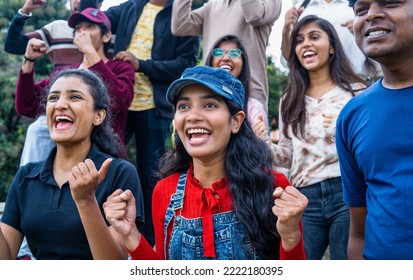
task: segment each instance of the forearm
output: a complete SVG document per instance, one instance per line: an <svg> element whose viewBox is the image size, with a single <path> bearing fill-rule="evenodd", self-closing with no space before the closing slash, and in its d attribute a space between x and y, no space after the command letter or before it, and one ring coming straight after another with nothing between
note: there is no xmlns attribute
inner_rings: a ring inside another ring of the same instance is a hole
<svg viewBox="0 0 413 280"><path fill-rule="evenodd" d="M28 73L23 73L21 70L19 73L18 81L16 89L15 103L15 107L16 111L19 115L24 116L31 118L35 118L37 114L38 104L38 98L36 94L35 86L34 81L34 75L33 71Z"/></svg>
<svg viewBox="0 0 413 280"><path fill-rule="evenodd" d="M29 39L22 32L26 21L30 17L23 16L17 13L9 25L4 44L4 50L9 53L19 55L25 54L27 44Z"/></svg>
<svg viewBox="0 0 413 280"><path fill-rule="evenodd" d="M12 260L11 255L8 243L4 236L1 228L2 226L1 222L0 224L0 259L3 260Z"/></svg>
<svg viewBox="0 0 413 280"><path fill-rule="evenodd" d="M76 202L76 203L80 216L88 241L92 254L94 259L106 260L113 259L127 259L127 254L122 247L117 241L106 224L95 198L94 200L88 201Z"/></svg>
<svg viewBox="0 0 413 280"><path fill-rule="evenodd" d="M134 71L132 67L129 63L125 62L109 62L113 65L110 67L101 60L89 68L91 70L97 73L101 76L102 80L106 82L111 99L116 100L115 104L111 104L111 109L118 110L122 110L129 107L132 101L134 94L134 89L135 75Z"/></svg>
<svg viewBox="0 0 413 280"><path fill-rule="evenodd" d="M349 238L347 254L348 254L347 258L351 260L362 260L364 259L363 255L364 243L364 238L359 236L350 235Z"/></svg>
<svg viewBox="0 0 413 280"><path fill-rule="evenodd" d="M241 6L245 20L246 22L251 24L257 26L268 24L273 24L279 17L281 12L282 2L281 0L241 0Z"/></svg>
<svg viewBox="0 0 413 280"><path fill-rule="evenodd" d="M193 11L191 9L192 4L192 0L176 0L173 4L171 24L171 29L173 34L179 36L198 35L202 35L203 21L203 13L204 7L199 8Z"/></svg>

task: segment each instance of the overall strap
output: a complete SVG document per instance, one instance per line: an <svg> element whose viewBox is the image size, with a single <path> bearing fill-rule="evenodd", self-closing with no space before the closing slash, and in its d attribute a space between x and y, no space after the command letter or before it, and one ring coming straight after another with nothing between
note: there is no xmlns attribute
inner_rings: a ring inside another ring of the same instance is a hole
<svg viewBox="0 0 413 280"><path fill-rule="evenodd" d="M164 258L167 259L166 247L167 235L167 231L170 223L175 215L175 211L183 208L183 201L187 176L187 170L186 172L182 172L178 181L177 188L175 193L171 195L170 202L167 209L164 222Z"/></svg>

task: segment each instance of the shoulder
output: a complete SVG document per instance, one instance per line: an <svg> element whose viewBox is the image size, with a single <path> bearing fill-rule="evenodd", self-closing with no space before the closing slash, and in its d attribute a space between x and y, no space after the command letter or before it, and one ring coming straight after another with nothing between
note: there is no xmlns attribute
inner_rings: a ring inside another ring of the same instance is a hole
<svg viewBox="0 0 413 280"><path fill-rule="evenodd" d="M347 114L351 113L359 107L362 106L368 102L372 96L374 94L383 90L383 88L381 84L381 79L363 90L362 88L357 95L349 101L345 107L344 107L342 112L343 114Z"/></svg>
<svg viewBox="0 0 413 280"><path fill-rule="evenodd" d="M167 195L168 197L176 191L176 189L180 175L180 173L176 173L174 174L169 176L158 181L155 187L154 192L154 197L155 195L159 196L163 196Z"/></svg>

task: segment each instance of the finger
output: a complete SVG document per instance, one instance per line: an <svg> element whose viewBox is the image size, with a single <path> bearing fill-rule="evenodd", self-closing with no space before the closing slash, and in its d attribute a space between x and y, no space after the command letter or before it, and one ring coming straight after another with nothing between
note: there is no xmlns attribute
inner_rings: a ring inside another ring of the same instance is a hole
<svg viewBox="0 0 413 280"><path fill-rule="evenodd" d="M98 172L98 184L100 184L102 182L106 175L110 165L112 162L112 158L107 158L103 163L99 171Z"/></svg>
<svg viewBox="0 0 413 280"><path fill-rule="evenodd" d="M108 200L114 198L114 199L118 197L119 197L120 194L124 192L123 191L122 189L118 189L114 191L108 198Z"/></svg>
<svg viewBox="0 0 413 280"><path fill-rule="evenodd" d="M284 190L283 188L279 187L278 187L274 190L273 195L275 198L279 198Z"/></svg>
<svg viewBox="0 0 413 280"><path fill-rule="evenodd" d="M78 169L82 175L85 175L90 173L89 167L84 163L86 162L80 162L77 166Z"/></svg>

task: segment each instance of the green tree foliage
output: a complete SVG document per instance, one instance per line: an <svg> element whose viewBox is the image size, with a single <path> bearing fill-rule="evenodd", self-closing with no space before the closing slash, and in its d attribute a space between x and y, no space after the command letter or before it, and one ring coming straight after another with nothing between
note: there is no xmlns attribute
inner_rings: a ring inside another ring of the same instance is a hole
<svg viewBox="0 0 413 280"><path fill-rule="evenodd" d="M8 25L18 9L22 7L24 2L23 0L0 0L0 102L0 201L5 201L8 189L14 177L19 166L21 152L23 145L28 124L27 119L22 118L17 115L14 108L14 98L18 72L22 61L22 56L10 55L4 51L4 42ZM53 1L48 1L44 7L35 11L31 19L27 21L24 32L29 32L35 30L52 21L58 19L66 19L70 13L66 6L67 0L55 0ZM36 76L39 79L48 76L52 67L48 58L45 55L44 58L36 63Z"/></svg>
<svg viewBox="0 0 413 280"><path fill-rule="evenodd" d="M269 87L269 94L268 113L268 117L270 121L274 117L278 122L279 106L280 100L285 89L287 85L287 78L283 72L275 66L273 62L273 58L268 56L268 63L267 72Z"/></svg>

